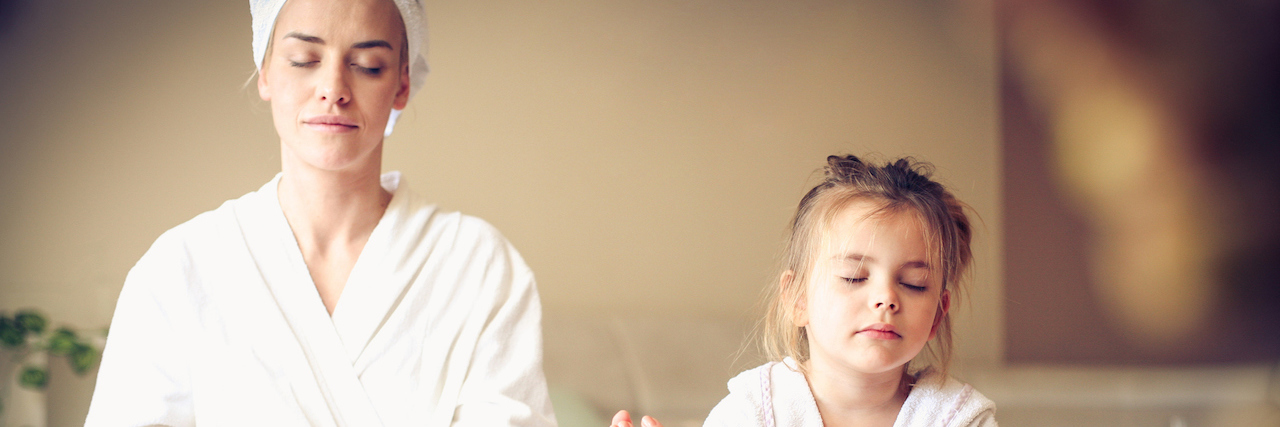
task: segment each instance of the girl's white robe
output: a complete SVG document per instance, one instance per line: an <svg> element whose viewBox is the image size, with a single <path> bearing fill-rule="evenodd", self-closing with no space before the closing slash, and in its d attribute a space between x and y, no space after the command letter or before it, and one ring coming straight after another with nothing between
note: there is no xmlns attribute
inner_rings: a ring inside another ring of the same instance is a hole
<svg viewBox="0 0 1280 427"><path fill-rule="evenodd" d="M196 425L355 426L555 426L541 363L540 305L532 273L515 250L493 227L474 217L439 210L408 191L394 172L382 176L383 186L394 196L358 258L331 317L323 306L277 198L278 176L259 189L163 233L129 273L116 307L86 426Z"/></svg>
<svg viewBox="0 0 1280 427"><path fill-rule="evenodd" d="M731 427L751 426L768 427L823 426L822 419L804 374L797 369L795 360L788 358L782 362L770 362L739 374L728 382L730 393L713 409L704 423L704 427ZM895 420L894 427L996 427L994 403L968 385L930 371L926 371L920 374Z"/></svg>

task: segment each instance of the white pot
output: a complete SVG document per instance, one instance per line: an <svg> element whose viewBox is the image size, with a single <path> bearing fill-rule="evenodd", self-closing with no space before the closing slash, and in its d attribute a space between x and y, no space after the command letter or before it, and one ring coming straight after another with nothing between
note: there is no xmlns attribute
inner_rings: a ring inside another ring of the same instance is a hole
<svg viewBox="0 0 1280 427"><path fill-rule="evenodd" d="M40 352L28 355L22 360L14 360L14 353L9 351L0 351L0 406L0 427L43 427L47 426L46 401L46 396L43 390L35 390L20 386L19 381L23 366L32 365L47 367L47 354Z"/></svg>

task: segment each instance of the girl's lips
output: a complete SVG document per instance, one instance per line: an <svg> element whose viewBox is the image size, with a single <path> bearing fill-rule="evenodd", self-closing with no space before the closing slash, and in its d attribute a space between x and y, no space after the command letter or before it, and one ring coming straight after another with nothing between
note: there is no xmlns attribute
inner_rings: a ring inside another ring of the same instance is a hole
<svg viewBox="0 0 1280 427"><path fill-rule="evenodd" d="M857 332L857 334L876 339L896 339L901 337L900 334L896 333L892 325L884 324L873 324Z"/></svg>

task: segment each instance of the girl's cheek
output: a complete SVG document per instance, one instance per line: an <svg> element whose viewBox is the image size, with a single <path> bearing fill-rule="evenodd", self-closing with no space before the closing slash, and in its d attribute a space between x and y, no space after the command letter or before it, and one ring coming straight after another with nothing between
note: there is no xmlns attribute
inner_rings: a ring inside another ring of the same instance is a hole
<svg viewBox="0 0 1280 427"><path fill-rule="evenodd" d="M825 316L820 321L828 325L827 328L835 328L844 329L849 310L848 304L844 301L839 299L828 299L828 309Z"/></svg>
<svg viewBox="0 0 1280 427"><path fill-rule="evenodd" d="M810 290L810 322L821 329L828 329L839 328L849 308L846 299L833 289L833 285L826 283L816 284Z"/></svg>

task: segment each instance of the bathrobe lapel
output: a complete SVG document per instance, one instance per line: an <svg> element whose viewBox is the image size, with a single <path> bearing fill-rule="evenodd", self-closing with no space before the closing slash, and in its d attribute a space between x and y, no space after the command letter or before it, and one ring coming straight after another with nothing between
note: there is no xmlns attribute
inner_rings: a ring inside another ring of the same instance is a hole
<svg viewBox="0 0 1280 427"><path fill-rule="evenodd" d="M344 344L334 323L326 311L308 271L295 238L279 206L276 188L278 177L253 195L255 200L237 214L245 244L259 273L256 278L248 277L242 282L247 288L242 296L247 313L259 313L274 321L264 325L254 324L245 326L274 328L291 341L284 353L263 353L264 357L279 357L279 360L264 360L264 364L305 365L310 369L287 369L290 387L308 394L319 394L326 405L322 407L307 399L298 399L309 420L323 419L326 414L339 426L378 426L382 424L352 365L351 350ZM267 307L258 300L274 301L274 307ZM367 246L375 243L372 238Z"/></svg>
<svg viewBox="0 0 1280 427"><path fill-rule="evenodd" d="M393 316L409 285L414 281L434 245L420 245L426 236L430 216L435 212L432 208L422 209L399 181L399 174L393 173L383 176L383 187L394 194L380 221L371 234L350 275L333 313L332 320L335 329L358 376L377 356L368 352L372 339L385 325L396 322Z"/></svg>

